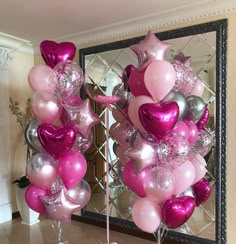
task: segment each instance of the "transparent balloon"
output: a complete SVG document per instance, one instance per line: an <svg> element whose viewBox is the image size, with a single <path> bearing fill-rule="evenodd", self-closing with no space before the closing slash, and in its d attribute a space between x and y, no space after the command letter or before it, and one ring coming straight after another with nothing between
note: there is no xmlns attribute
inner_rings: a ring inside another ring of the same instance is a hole
<svg viewBox="0 0 236 244"><path fill-rule="evenodd" d="M85 153L90 147L93 141L93 134L91 130L88 136L88 138L87 138L83 136L79 133L77 133L76 139L74 144L71 150L74 151L80 151L81 153Z"/></svg>

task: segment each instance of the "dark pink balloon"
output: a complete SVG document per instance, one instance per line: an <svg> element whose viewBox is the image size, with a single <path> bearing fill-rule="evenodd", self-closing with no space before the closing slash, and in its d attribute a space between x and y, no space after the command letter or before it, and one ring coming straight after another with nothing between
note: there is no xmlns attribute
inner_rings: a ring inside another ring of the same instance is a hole
<svg viewBox="0 0 236 244"><path fill-rule="evenodd" d="M46 210L44 204L41 202L40 197L40 196L44 196L47 195L47 190L45 189L43 189L32 184L30 184L27 188L25 194L25 199L28 206L33 210L39 213L44 215Z"/></svg>
<svg viewBox="0 0 236 244"><path fill-rule="evenodd" d="M139 109L139 117L142 125L148 133L154 137L154 138L159 139L165 136L175 125L178 119L179 113L179 109L177 103L173 102L166 102L161 104L157 104L149 103L141 105Z"/></svg>
<svg viewBox="0 0 236 244"><path fill-rule="evenodd" d="M207 107L205 107L203 115L200 120L196 123L197 128L200 130L204 130L209 120L209 111Z"/></svg>
<svg viewBox="0 0 236 244"><path fill-rule="evenodd" d="M73 60L74 56L75 58L76 51L76 47L73 43L69 42L56 43L56 42L48 40L45 40L40 43L40 51L43 58L46 64L52 68L53 68L59 63L63 61L69 60Z"/></svg>
<svg viewBox="0 0 236 244"><path fill-rule="evenodd" d="M79 181L81 181L85 174L87 170L87 163L82 153L78 152L68 152L65 154L59 159L58 164L58 174L60 177L66 188L69 189L73 188Z"/></svg>
<svg viewBox="0 0 236 244"><path fill-rule="evenodd" d="M193 198L189 196L184 196L176 198L167 200L164 204L162 208L162 219L168 228L172 228L174 229L179 227L182 225L189 219L193 212L196 206L194 198Z"/></svg>
<svg viewBox="0 0 236 244"><path fill-rule="evenodd" d="M147 176L147 172L152 169L151 168L147 168L142 171L138 174L136 174L134 166L132 162L133 161L129 161L124 167L122 175L123 180L124 184L130 188L130 190L131 190L139 196L141 197L145 197L146 195L143 185L144 178Z"/></svg>
<svg viewBox="0 0 236 244"><path fill-rule="evenodd" d="M183 122L185 123L188 128L189 134L189 136L188 141L191 146L194 145L194 144L196 141L198 137L198 129L196 125L193 121L189 121L185 120Z"/></svg>
<svg viewBox="0 0 236 244"><path fill-rule="evenodd" d="M211 187L208 181L204 178L202 178L202 179L193 185L192 187L195 199L196 205L197 206L204 203L209 199L211 192Z"/></svg>
<svg viewBox="0 0 236 244"><path fill-rule="evenodd" d="M57 127L51 124L41 124L38 128L38 134L39 140L43 147L50 155L56 159L58 159L64 154L70 150L74 144L76 139L76 132L73 125L69 125L71 124L65 126Z"/></svg>

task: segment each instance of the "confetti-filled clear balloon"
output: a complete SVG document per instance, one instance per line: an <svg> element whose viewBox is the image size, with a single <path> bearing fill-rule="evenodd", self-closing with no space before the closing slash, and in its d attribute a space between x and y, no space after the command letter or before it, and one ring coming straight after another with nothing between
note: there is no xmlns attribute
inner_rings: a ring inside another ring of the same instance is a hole
<svg viewBox="0 0 236 244"><path fill-rule="evenodd" d="M90 147L93 141L93 134L90 130L89 136L88 134L88 138L87 138L83 136L79 133L77 133L76 139L74 144L72 148L72 151L80 151L81 153L85 153Z"/></svg>
<svg viewBox="0 0 236 244"><path fill-rule="evenodd" d="M78 92L82 85L84 81L84 77L83 72L79 65L74 62L70 61L64 61L57 64L54 68L54 70L56 74L57 79L56 84L56 90L57 92L63 100L67 100L74 94Z"/></svg>

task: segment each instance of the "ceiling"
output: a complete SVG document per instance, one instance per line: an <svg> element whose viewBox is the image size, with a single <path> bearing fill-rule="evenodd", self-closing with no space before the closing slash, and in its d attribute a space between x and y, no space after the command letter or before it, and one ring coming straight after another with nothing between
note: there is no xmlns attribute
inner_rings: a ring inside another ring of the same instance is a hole
<svg viewBox="0 0 236 244"><path fill-rule="evenodd" d="M167 0L163 1L159 0L102 0L98 1L88 0L37 0L8 0L6 1L1 1L0 12L0 34L18 38L29 42L33 44L37 44L43 40L47 39L52 40L64 40L76 37L78 42L86 37L92 39L91 32L98 38L105 38L104 36L118 35L127 33L140 31L177 22L186 21L200 16L199 11L201 11L204 17L204 11L215 11L215 14L220 13L226 9L235 10L236 5L234 0ZM119 28L119 33L115 31Z"/></svg>

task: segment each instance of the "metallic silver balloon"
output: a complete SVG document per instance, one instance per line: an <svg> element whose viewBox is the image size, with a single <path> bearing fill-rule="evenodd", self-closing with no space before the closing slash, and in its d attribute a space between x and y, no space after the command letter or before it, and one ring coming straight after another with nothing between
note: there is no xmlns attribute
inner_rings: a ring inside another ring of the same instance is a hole
<svg viewBox="0 0 236 244"><path fill-rule="evenodd" d="M175 91L170 91L167 96L163 99L163 102L172 101L172 102L176 102L178 104L179 110L179 114L178 121L182 120L183 118L186 114L188 110L188 106L187 101L185 97L182 93Z"/></svg>
<svg viewBox="0 0 236 244"><path fill-rule="evenodd" d="M24 133L26 143L34 150L38 152L45 152L45 151L40 142L38 138L38 134L37 132L38 128L41 123L40 121L36 120L32 120L28 125L25 130L25 135Z"/></svg>
<svg viewBox="0 0 236 244"><path fill-rule="evenodd" d="M202 99L201 97L196 96L192 95L192 96L187 97L188 109L188 111L185 117L185 119L193 121L195 123L197 123L201 118L203 116L206 104L205 103Z"/></svg>

